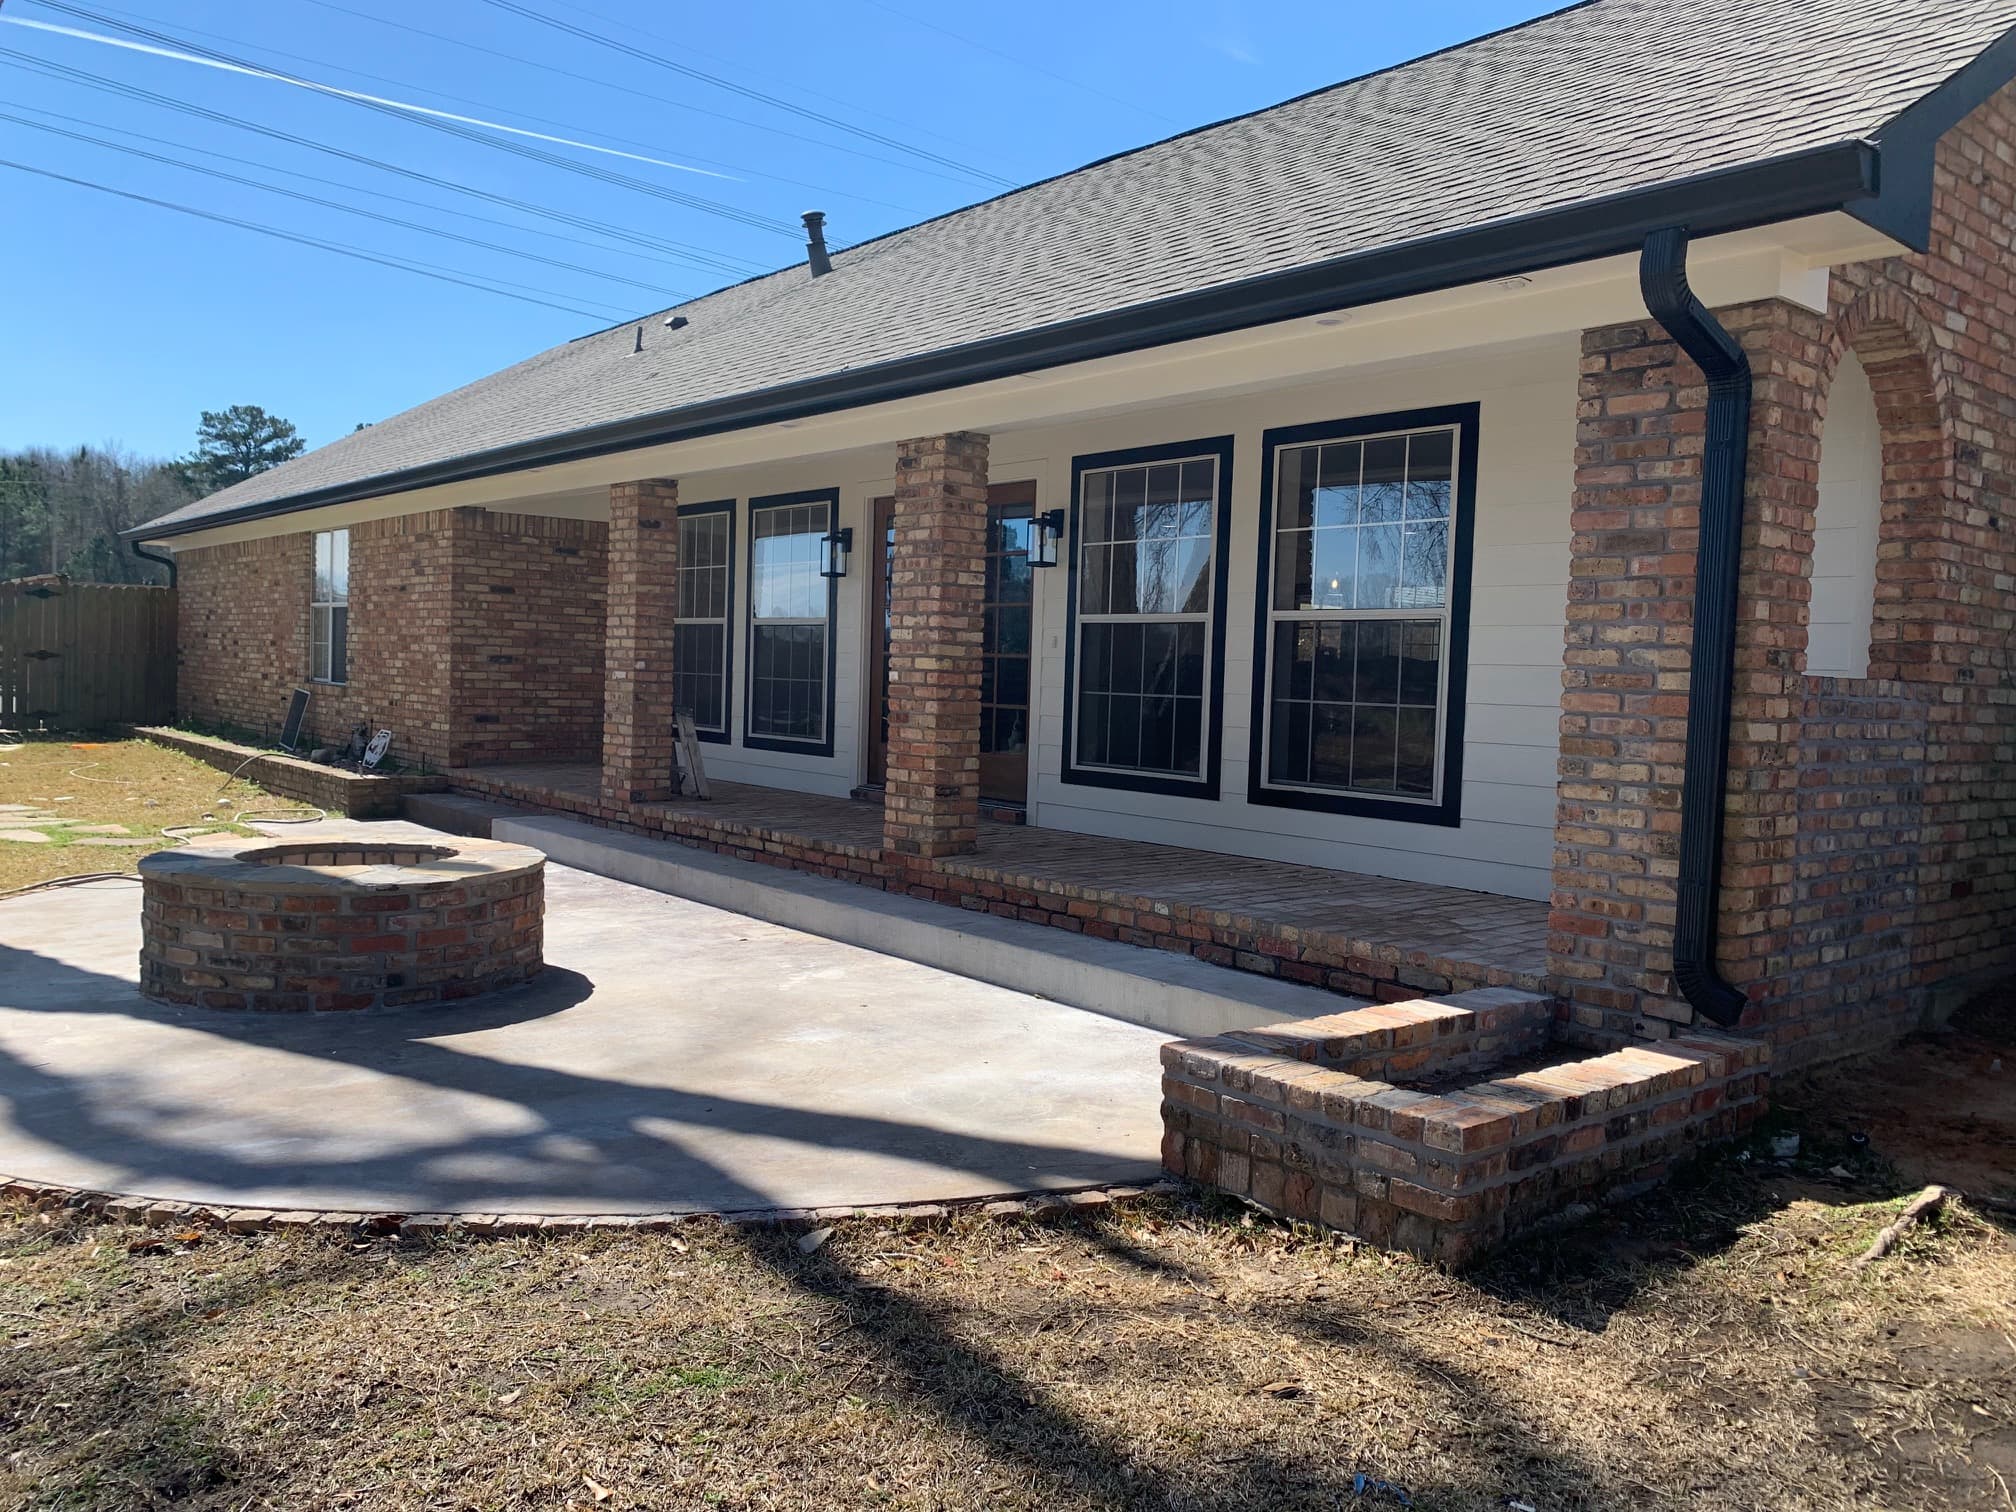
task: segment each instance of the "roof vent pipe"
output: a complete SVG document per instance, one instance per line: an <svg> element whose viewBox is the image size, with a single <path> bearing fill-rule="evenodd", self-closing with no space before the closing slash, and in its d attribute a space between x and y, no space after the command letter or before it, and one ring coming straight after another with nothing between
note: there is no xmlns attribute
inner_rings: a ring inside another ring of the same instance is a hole
<svg viewBox="0 0 2016 1512"><path fill-rule="evenodd" d="M1745 995L1722 977L1717 964L1718 908L1725 817L1739 569L1752 389L1751 366L1741 346L1692 292L1687 277L1688 232L1683 226L1651 232L1643 244L1639 281L1647 309L1708 379L1706 432L1701 474L1692 654L1681 797L1681 828L1673 974L1686 1000L1717 1025L1735 1025L1745 1007Z"/></svg>
<svg viewBox="0 0 2016 1512"><path fill-rule="evenodd" d="M813 210L804 212L802 218L807 237L808 264L812 276L816 278L831 273L832 267L824 236L824 211Z"/></svg>

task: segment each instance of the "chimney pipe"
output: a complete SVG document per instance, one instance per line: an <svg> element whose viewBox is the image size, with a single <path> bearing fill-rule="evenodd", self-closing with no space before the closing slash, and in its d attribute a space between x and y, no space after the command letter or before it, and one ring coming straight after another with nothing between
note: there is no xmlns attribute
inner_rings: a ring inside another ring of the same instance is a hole
<svg viewBox="0 0 2016 1512"><path fill-rule="evenodd" d="M823 211L815 210L804 212L802 217L807 236L808 262L811 274L815 278L831 273L832 267L824 237L824 225L825 215Z"/></svg>

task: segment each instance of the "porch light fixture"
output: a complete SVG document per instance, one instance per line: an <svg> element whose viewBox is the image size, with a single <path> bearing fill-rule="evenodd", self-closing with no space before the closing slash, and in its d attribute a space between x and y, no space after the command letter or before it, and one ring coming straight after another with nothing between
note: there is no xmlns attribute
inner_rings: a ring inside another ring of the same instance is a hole
<svg viewBox="0 0 2016 1512"><path fill-rule="evenodd" d="M1033 567L1053 567L1058 565L1060 544L1065 524L1065 511L1059 506L1034 517L1032 538L1028 553L1029 564Z"/></svg>
<svg viewBox="0 0 2016 1512"><path fill-rule="evenodd" d="M832 579L840 579L846 577L853 540L853 527L843 527L822 537L822 542L825 548L825 558L821 570L821 576Z"/></svg>

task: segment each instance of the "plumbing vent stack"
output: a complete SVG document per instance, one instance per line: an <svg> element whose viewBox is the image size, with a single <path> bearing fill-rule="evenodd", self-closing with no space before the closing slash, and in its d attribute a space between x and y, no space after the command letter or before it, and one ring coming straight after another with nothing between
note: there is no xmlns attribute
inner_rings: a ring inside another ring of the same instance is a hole
<svg viewBox="0 0 2016 1512"><path fill-rule="evenodd" d="M808 264L812 276L816 278L831 273L832 267L824 237L824 211L805 211L802 217L807 237Z"/></svg>

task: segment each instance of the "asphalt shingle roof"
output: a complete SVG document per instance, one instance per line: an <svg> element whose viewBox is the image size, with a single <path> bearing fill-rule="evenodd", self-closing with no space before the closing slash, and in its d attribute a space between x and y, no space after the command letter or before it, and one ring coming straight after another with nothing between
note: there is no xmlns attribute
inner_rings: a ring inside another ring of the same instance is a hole
<svg viewBox="0 0 2016 1512"><path fill-rule="evenodd" d="M557 435L1041 327L1344 256L1875 135L1883 125L1950 77L2016 23L2016 0L1592 0L1588 3L1435 55L1137 150L835 254L832 275L813 280L801 264L678 306L691 324L674 334L649 317L640 356L629 324L556 347L152 522L185 530L201 519Z"/></svg>

